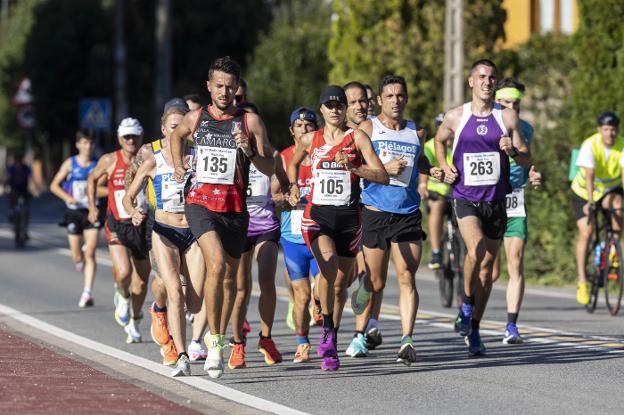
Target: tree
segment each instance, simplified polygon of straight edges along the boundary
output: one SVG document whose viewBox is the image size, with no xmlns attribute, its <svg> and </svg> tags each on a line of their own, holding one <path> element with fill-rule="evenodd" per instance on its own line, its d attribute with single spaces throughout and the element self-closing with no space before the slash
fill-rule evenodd
<svg viewBox="0 0 624 415">
<path fill-rule="evenodd" d="M 294 0 L 290 2 L 285 2 L 277 11 L 268 33 L 261 36 L 259 43 L 249 60 L 248 69 L 244 75 L 249 85 L 249 99 L 257 105 L 267 127 L 271 142 L 279 148 L 292 142 L 288 132 L 289 114 L 297 107 L 303 105 L 313 109 L 318 108 L 319 94 L 326 83 L 329 66 L 326 53 L 330 32 L 330 9 L 324 0 Z"/>
<path fill-rule="evenodd" d="M 440 1 L 430 0 L 388 0 L 383 2 L 372 0 L 333 0 L 335 15 L 328 55 L 332 65 L 329 81 L 342 84 L 355 79 L 372 85 L 374 89 L 383 75 L 393 73 L 406 77 L 409 99 L 405 115 L 431 128 L 436 114 L 443 110 L 444 24 L 445 13 Z M 505 12 L 496 0 L 484 1 L 468 0 L 464 10 L 465 46 L 467 58 L 465 64 L 467 68 L 475 58 L 491 57 L 504 35 L 503 26 L 505 19 Z"/>
<path fill-rule="evenodd" d="M 624 14 L 624 2 L 617 0 L 587 0 L 578 2 L 580 22 L 578 30 L 574 36 L 573 51 L 577 64 L 572 74 L 572 93 L 573 107 L 571 129 L 571 133 L 575 138 L 577 145 L 594 131 L 596 117 L 600 112 L 608 110 L 618 111 L 622 115 L 624 110 L 624 91 L 620 87 L 624 74 L 624 28 L 621 21 Z"/>
</svg>

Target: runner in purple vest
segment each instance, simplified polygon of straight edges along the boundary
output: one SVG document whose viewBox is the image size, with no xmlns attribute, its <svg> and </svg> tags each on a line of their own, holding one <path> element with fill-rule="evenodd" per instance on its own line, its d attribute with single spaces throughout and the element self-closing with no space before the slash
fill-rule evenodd
<svg viewBox="0 0 624 415">
<path fill-rule="evenodd" d="M 497 68 L 491 60 L 483 59 L 473 63 L 468 81 L 473 94 L 471 102 L 452 109 L 446 113 L 435 137 L 436 157 L 445 174 L 445 182 L 454 184 L 453 195 L 455 213 L 457 217 L 459 229 L 467 249 L 464 265 L 464 299 L 454 329 L 462 336 L 467 336 L 470 355 L 485 354 L 485 348 L 480 338 L 479 327 L 491 290 L 493 266 L 506 226 L 506 214 L 505 195 L 512 191 L 509 182 L 509 157 L 527 169 L 530 165 L 530 155 L 519 127 L 517 112 L 494 103 L 494 94 Z M 445 141 L 454 138 L 452 166 L 447 163 Z"/>
</svg>

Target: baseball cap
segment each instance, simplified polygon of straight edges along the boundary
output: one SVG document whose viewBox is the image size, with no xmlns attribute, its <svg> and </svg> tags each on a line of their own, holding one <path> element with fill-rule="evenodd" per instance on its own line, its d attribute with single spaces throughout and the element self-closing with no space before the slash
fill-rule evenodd
<svg viewBox="0 0 624 415">
<path fill-rule="evenodd" d="M 620 120 L 616 113 L 611 111 L 605 111 L 600 114 L 597 118 L 597 124 L 598 126 L 607 125 L 618 127 L 620 122 Z"/>
<path fill-rule="evenodd" d="M 290 125 L 292 126 L 295 121 L 299 119 L 317 123 L 317 117 L 316 113 L 305 107 L 298 107 L 291 113 L 290 118 Z"/>
<path fill-rule="evenodd" d="M 320 97 L 320 104 L 324 104 L 331 101 L 336 101 L 345 105 L 347 105 L 347 101 L 345 93 L 342 87 L 335 85 L 328 85 L 322 90 Z"/>
<path fill-rule="evenodd" d="M 143 129 L 140 123 L 137 119 L 128 117 L 123 119 L 119 125 L 117 131 L 118 136 L 136 135 L 139 136 L 143 134 Z"/>
<path fill-rule="evenodd" d="M 177 97 L 174 97 L 165 103 L 163 112 L 167 112 L 169 109 L 173 108 L 177 108 L 181 110 L 186 113 L 190 111 L 190 110 L 186 102 L 186 101 L 181 98 Z"/>
</svg>

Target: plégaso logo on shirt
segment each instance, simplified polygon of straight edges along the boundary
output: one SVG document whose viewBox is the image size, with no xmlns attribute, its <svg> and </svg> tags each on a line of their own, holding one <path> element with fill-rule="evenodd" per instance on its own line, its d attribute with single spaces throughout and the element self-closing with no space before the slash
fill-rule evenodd
<svg viewBox="0 0 624 415">
<path fill-rule="evenodd" d="M 488 129 L 486 125 L 481 124 L 479 125 L 478 125 L 476 129 L 476 133 L 479 135 L 484 136 L 487 134 L 488 130 Z"/>
<path fill-rule="evenodd" d="M 413 154 L 417 152 L 417 146 L 394 141 L 377 141 L 379 151 L 387 150 L 391 152 L 399 152 L 404 153 Z"/>
</svg>

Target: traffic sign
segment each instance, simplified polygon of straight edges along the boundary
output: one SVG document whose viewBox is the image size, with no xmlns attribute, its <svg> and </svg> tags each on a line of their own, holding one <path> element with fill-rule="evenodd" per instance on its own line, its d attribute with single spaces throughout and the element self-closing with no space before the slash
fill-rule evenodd
<svg viewBox="0 0 624 415">
<path fill-rule="evenodd" d="M 29 78 L 25 77 L 21 81 L 18 87 L 17 91 L 12 100 L 14 106 L 28 105 L 33 103 L 32 87 L 31 82 Z"/>
<path fill-rule="evenodd" d="M 110 99 L 102 98 L 82 98 L 79 103 L 79 119 L 80 128 L 85 129 L 105 130 L 109 132 L 111 128 L 112 112 L 112 107 Z"/>
</svg>

